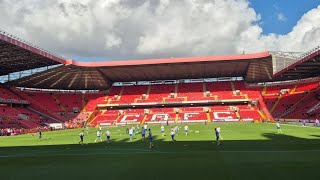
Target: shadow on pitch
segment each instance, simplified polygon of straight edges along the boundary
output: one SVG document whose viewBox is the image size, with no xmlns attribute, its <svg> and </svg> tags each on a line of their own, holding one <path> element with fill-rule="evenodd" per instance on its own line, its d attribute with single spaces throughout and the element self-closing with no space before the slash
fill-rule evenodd
<svg viewBox="0 0 320 180">
<path fill-rule="evenodd" d="M 96 143 L 92 142 L 82 145 L 77 144 L 55 145 L 31 146 L 5 147 L 0 147 L 0 152 L 1 156 L 20 154 L 29 154 L 27 153 L 40 154 L 60 153 L 75 154 L 103 154 L 107 155 L 109 153 L 114 155 L 117 151 L 120 154 L 142 153 L 146 152 L 173 153 L 211 151 L 215 152 L 220 151 L 280 151 L 287 150 L 285 151 L 296 150 L 320 150 L 320 135 L 313 135 L 317 139 L 308 139 L 281 134 L 273 133 L 266 133 L 262 135 L 267 139 L 263 140 L 229 140 L 225 139 L 221 141 L 221 145 L 217 145 L 214 140 L 210 141 L 179 141 L 179 136 L 176 137 L 177 142 L 168 141 L 168 139 L 164 140 L 162 136 L 154 136 L 154 140 L 153 142 L 154 148 L 149 149 L 149 141 L 147 137 L 144 141 L 138 134 L 132 141 L 128 138 L 121 139 L 116 141 L 112 140 L 109 144 L 105 141 Z M 213 140 L 214 136 L 212 136 Z"/>
</svg>

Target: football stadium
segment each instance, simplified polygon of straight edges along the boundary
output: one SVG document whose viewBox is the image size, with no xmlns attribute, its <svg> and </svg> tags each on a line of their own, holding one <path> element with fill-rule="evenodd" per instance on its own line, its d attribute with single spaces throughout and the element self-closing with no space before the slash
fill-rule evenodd
<svg viewBox="0 0 320 180">
<path fill-rule="evenodd" d="M 271 51 L 213 56 L 200 56 L 90 62 L 67 59 L 24 41 L 4 31 L 0 31 L 0 176 L 2 180 L 19 179 L 53 179 L 90 179 L 95 178 L 118 179 L 258 179 L 316 179 L 319 175 L 320 151 L 320 46 L 301 53 L 276 51 Z"/>
<path fill-rule="evenodd" d="M 320 132 L 318 119 L 320 119 L 320 88 L 319 84 L 320 64 L 320 49 L 316 48 L 306 53 L 298 55 L 282 52 L 268 52 L 223 56 L 197 57 L 123 61 L 93 62 L 81 62 L 63 59 L 40 49 L 29 45 L 4 33 L 0 33 L 1 75 L 9 80 L 1 85 L 1 94 L 0 127 L 1 131 L 0 146 L 1 176 L 7 179 L 37 179 L 43 176 L 47 179 L 92 177 L 90 176 L 107 177 L 113 179 L 138 178 L 138 171 L 146 177 L 195 179 L 211 179 L 213 174 L 216 178 L 245 179 L 268 179 L 274 177 L 285 179 L 303 178 L 306 174 L 317 176 L 320 159 Z M 216 128 L 219 128 L 220 139 L 216 139 Z M 83 132 L 83 142 L 79 142 L 81 132 Z M 25 76 L 26 70 L 35 69 Z"/>
</svg>

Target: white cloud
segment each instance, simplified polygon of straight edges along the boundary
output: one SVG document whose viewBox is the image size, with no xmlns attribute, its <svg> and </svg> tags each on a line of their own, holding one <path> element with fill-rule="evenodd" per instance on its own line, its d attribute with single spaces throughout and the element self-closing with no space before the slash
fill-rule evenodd
<svg viewBox="0 0 320 180">
<path fill-rule="evenodd" d="M 120 47 L 120 46 L 122 42 L 121 38 L 115 35 L 111 34 L 107 34 L 105 37 L 105 45 L 107 49 L 115 47 Z"/>
<path fill-rule="evenodd" d="M 244 49 L 246 53 L 269 50 L 298 51 L 305 51 L 319 45 L 320 40 L 320 6 L 306 13 L 297 23 L 290 33 L 283 35 L 274 34 L 263 35 L 262 32 L 260 16 L 249 5 L 248 0 L 128 0 L 97 0 L 93 1 L 87 0 L 0 0 L 0 28 L 49 50 L 68 57 L 104 57 L 110 59 L 127 59 L 150 58 L 215 55 L 241 53 Z M 285 15 L 279 19 L 285 19 Z"/>
<path fill-rule="evenodd" d="M 282 13 L 278 13 L 277 16 L 278 21 L 280 21 L 285 22 L 286 20 L 286 18 L 284 14 Z"/>
</svg>

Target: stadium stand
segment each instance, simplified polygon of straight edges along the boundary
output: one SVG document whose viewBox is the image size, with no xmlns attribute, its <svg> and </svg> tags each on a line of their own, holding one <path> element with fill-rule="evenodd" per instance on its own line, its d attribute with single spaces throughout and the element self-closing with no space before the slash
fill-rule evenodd
<svg viewBox="0 0 320 180">
<path fill-rule="evenodd" d="M 20 98 L 14 94 L 12 93 L 6 88 L 2 86 L 0 86 L 0 98 L 7 99 L 12 99 L 19 100 L 22 98 Z"/>
<path fill-rule="evenodd" d="M 281 85 L 262 87 L 250 87 L 243 81 L 224 81 L 226 82 L 165 84 L 149 85 L 113 86 L 109 93 L 83 93 L 51 91 L 36 91 L 13 89 L 12 90 L 2 87 L 2 94 L 1 98 L 14 98 L 18 100 L 25 99 L 32 103 L 27 106 L 33 109 L 38 113 L 31 111 L 25 107 L 3 107 L 4 110 L 0 113 L 2 119 L 2 127 L 6 126 L 13 127 L 34 128 L 42 125 L 44 123 L 55 122 L 41 115 L 45 114 L 65 124 L 69 127 L 80 127 L 86 119 L 88 125 L 108 124 L 137 123 L 164 123 L 165 121 L 176 122 L 211 122 L 224 120 L 237 121 L 263 121 L 271 118 L 265 114 L 271 113 L 273 117 L 278 117 L 294 119 L 319 118 L 319 90 L 317 90 L 319 82 L 313 82 L 290 85 Z M 221 105 L 210 106 L 180 107 L 176 107 L 156 108 L 151 106 L 144 108 L 133 108 L 127 107 L 123 109 L 115 110 L 102 109 L 98 107 L 101 104 L 108 104 L 109 106 L 139 103 L 184 103 L 189 101 L 228 100 L 232 100 L 236 101 L 239 99 L 247 99 L 251 101 L 258 101 L 258 105 L 245 104 L 245 105 L 235 104 L 231 106 Z M 27 115 L 26 120 L 20 120 L 19 115 Z M 264 100 L 259 102 L 259 97 Z M 309 110 L 313 108 L 312 114 Z"/>
<path fill-rule="evenodd" d="M 282 53 L 268 52 L 222 56 L 194 57 L 123 61 L 95 62 L 80 62 L 72 60 L 67 60 L 20 41 L 6 34 L 0 33 L 0 48 L 0 54 L 5 53 L 7 58 L 0 58 L 0 76 L 6 80 L 4 84 L 0 84 L 0 127 L 25 128 L 29 129 L 46 126 L 55 123 L 61 123 L 71 128 L 86 125 L 95 126 L 101 124 L 114 125 L 126 123 L 164 123 L 170 121 L 170 123 L 189 122 L 244 121 L 257 122 L 285 119 L 299 120 L 304 119 L 313 120 L 320 117 L 319 90 L 320 49 L 316 48 L 309 52 L 296 57 L 286 64 Z M 29 75 L 13 79 L 10 74 L 23 71 L 30 71 Z M 41 71 L 31 71 L 40 67 Z"/>
<path fill-rule="evenodd" d="M 88 125 L 108 124 L 137 123 L 163 123 L 168 120 L 172 123 L 177 122 L 211 122 L 224 120 L 237 121 L 263 121 L 271 118 L 265 115 L 271 113 L 273 117 L 294 118 L 298 119 L 309 118 L 319 118 L 319 107 L 318 109 L 319 97 L 318 82 L 278 86 L 267 86 L 265 95 L 262 96 L 264 88 L 254 87 L 248 87 L 244 81 L 227 82 L 197 83 L 162 84 L 152 85 L 114 86 L 109 93 L 85 93 L 45 91 L 31 91 L 15 89 L 12 92 L 6 89 L 2 90 L 6 95 L 1 97 L 13 97 L 16 99 L 20 99 L 24 98 L 32 103 L 28 106 L 40 113 L 35 113 L 24 107 L 2 107 L 3 111 L 0 114 L 6 121 L 2 122 L 3 127 L 5 122 L 13 122 L 4 126 L 30 128 L 34 128 L 44 123 L 53 121 L 40 115 L 45 114 L 61 122 L 65 122 L 68 127 L 79 127 L 83 122 L 87 120 Z M 234 100 L 235 102 L 239 99 L 247 99 L 251 101 L 258 101 L 257 105 L 248 104 L 244 105 L 239 104 L 229 105 L 200 106 L 176 107 L 167 107 L 159 108 L 153 107 L 137 108 L 127 107 L 117 110 L 104 109 L 98 108 L 99 104 L 106 104 L 111 107 L 114 105 L 125 105 L 138 103 L 142 104 L 147 103 L 179 103 L 214 100 Z M 27 120 L 22 121 L 19 117 L 22 114 L 27 115 Z M 307 113 L 310 109 L 316 107 L 312 113 Z M 295 111 L 290 112 L 294 106 Z M 259 102 L 259 97 L 264 100 Z M 295 87 L 295 91 L 291 90 Z"/>
</svg>

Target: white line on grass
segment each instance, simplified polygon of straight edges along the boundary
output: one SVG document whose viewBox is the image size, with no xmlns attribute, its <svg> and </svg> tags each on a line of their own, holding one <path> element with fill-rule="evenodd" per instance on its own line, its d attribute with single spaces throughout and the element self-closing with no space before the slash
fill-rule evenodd
<svg viewBox="0 0 320 180">
<path fill-rule="evenodd" d="M 311 126 L 304 126 L 296 124 L 291 124 L 281 123 L 281 125 L 294 127 L 307 128 L 320 129 L 319 127 Z"/>
</svg>

